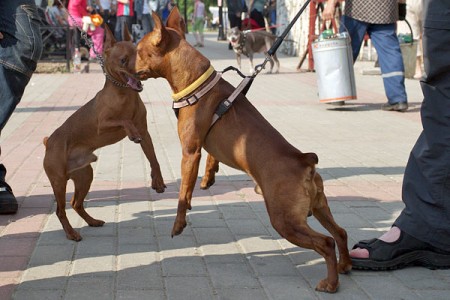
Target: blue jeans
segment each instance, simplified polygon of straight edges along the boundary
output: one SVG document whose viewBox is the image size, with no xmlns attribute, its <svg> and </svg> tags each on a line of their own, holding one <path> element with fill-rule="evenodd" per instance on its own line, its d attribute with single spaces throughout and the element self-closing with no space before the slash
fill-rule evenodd
<svg viewBox="0 0 450 300">
<path fill-rule="evenodd" d="M 340 26 L 340 32 L 347 30 L 351 38 L 353 54 L 353 60 L 356 61 L 361 48 L 365 33 L 367 32 L 378 54 L 378 59 L 381 71 L 386 94 L 389 104 L 395 104 L 401 102 L 407 102 L 407 98 L 404 81 L 404 67 L 402 55 L 396 33 L 396 24 L 372 24 L 360 21 L 347 16 L 343 16 L 341 22 L 345 26 Z"/>
<path fill-rule="evenodd" d="M 34 0 L 13 0 L 3 1 L 0 1 L 0 30 L 4 39 L 0 39 L 0 134 L 23 95 L 26 86 L 36 68 L 37 64 L 42 52 L 42 42 L 39 24 L 40 20 Z M 4 181 L 4 177 L 6 172 L 4 166 L 0 164 L 0 181 Z"/>
<path fill-rule="evenodd" d="M 152 31 L 154 26 L 153 24 L 153 20 L 151 14 L 143 14 L 142 17 L 141 21 L 142 23 L 142 28 L 144 32 L 144 35 Z"/>
<path fill-rule="evenodd" d="M 130 34 L 131 36 L 132 30 L 132 17 L 130 16 L 118 16 L 116 20 L 115 34 L 114 32 L 114 34 L 117 41 L 122 41 L 123 39 L 123 32 L 125 27 L 127 27 Z"/>
<path fill-rule="evenodd" d="M 37 64 L 42 52 L 42 43 L 39 22 L 40 19 L 36 8 L 34 0 L 13 0 L 9 1 L 0 1 L 0 31 L 3 35 L 3 39 L 0 39 L 0 133 L 17 105 L 20 101 L 26 86 L 36 68 Z"/>
</svg>

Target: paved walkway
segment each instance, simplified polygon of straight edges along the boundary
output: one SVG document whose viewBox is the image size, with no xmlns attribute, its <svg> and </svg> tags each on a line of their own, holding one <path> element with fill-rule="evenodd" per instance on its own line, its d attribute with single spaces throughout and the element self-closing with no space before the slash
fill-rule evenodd
<svg viewBox="0 0 450 300">
<path fill-rule="evenodd" d="M 168 189 L 164 194 L 156 194 L 150 187 L 150 168 L 140 147 L 126 140 L 98 151 L 99 160 L 94 165 L 94 182 L 85 204 L 91 214 L 106 221 L 103 228 L 90 228 L 68 207 L 68 214 L 73 226 L 79 229 L 84 239 L 79 243 L 67 240 L 56 216 L 52 190 L 42 167 L 44 151 L 42 139 L 53 132 L 64 120 L 103 87 L 104 77 L 96 65 L 90 74 L 34 74 L 23 99 L 1 136 L 2 160 L 8 169 L 7 180 L 13 188 L 20 204 L 19 213 L 11 216 L 0 216 L 0 299 L 233 299 L 448 299 L 450 290 L 450 271 L 432 271 L 419 267 L 390 272 L 354 272 L 340 277 L 341 285 L 337 294 L 329 295 L 315 292 L 314 287 L 327 271 L 323 259 L 314 252 L 296 247 L 280 237 L 271 226 L 261 197 L 253 192 L 253 183 L 245 174 L 222 165 L 215 185 L 208 192 L 195 188 L 192 211 L 188 214 L 188 225 L 183 234 L 172 239 L 169 234 L 175 217 L 180 177 L 181 152 L 176 130 L 176 119 L 171 109 L 171 92 L 167 83 L 162 79 L 146 81 L 142 95 L 148 109 L 149 128 Z M 318 100 L 315 74 L 295 71 L 299 58 L 280 55 L 281 73 L 276 75 L 259 74 L 248 94 L 249 98 L 267 119 L 294 145 L 305 152 L 313 151 L 319 155 L 319 171 L 325 179 L 325 187 L 335 219 L 348 231 L 350 248 L 359 239 L 376 237 L 389 228 L 403 206 L 400 200 L 402 176 L 409 152 L 421 129 L 419 111 L 422 97 L 418 80 L 406 80 L 411 109 L 407 113 L 384 112 L 379 109 L 385 99 L 381 76 L 362 76 L 360 71 L 374 63 L 358 62 L 356 68 L 358 99 L 342 107 L 320 104 Z M 218 42 L 215 34 L 209 34 L 202 52 L 211 59 L 214 67 L 219 70 L 236 62 L 225 42 Z M 225 77 L 237 84 L 240 78 L 228 72 Z M 313 218 L 309 223 L 318 230 L 324 231 Z M 243 60 L 243 69 L 248 70 L 248 60 Z M 74 187 L 70 183 L 68 199 Z M 262 62 L 262 54 L 254 61 Z"/>
</svg>

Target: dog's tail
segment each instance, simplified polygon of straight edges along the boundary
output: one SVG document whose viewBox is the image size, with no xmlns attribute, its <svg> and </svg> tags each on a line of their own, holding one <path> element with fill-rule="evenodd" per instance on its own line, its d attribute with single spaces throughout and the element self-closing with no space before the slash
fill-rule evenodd
<svg viewBox="0 0 450 300">
<path fill-rule="evenodd" d="M 47 145 L 48 137 L 44 137 L 43 142 L 43 143 L 46 148 Z"/>
<path fill-rule="evenodd" d="M 301 159 L 306 167 L 307 176 L 311 179 L 314 178 L 316 171 L 315 165 L 318 164 L 318 156 L 314 153 L 310 152 L 312 153 L 302 153 L 301 155 Z"/>
<path fill-rule="evenodd" d="M 318 164 L 318 156 L 314 153 L 310 152 L 312 153 L 302 153 L 302 159 L 306 159 L 305 160 L 309 165 L 313 166 L 317 164 Z"/>
</svg>

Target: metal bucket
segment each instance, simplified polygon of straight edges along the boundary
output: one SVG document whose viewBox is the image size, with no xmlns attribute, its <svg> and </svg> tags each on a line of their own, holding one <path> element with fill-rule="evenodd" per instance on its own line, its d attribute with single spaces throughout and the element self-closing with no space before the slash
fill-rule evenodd
<svg viewBox="0 0 450 300">
<path fill-rule="evenodd" d="M 417 47 L 418 43 L 419 42 L 415 41 L 411 43 L 400 43 L 400 47 L 402 55 L 404 65 L 405 73 L 405 78 L 413 78 L 416 70 Z"/>
<path fill-rule="evenodd" d="M 317 75 L 318 93 L 320 102 L 325 103 L 353 100 L 357 99 L 351 46 L 350 39 L 347 34 L 339 34 L 332 38 L 319 40 L 312 43 L 312 49 L 314 61 L 315 71 Z"/>
</svg>

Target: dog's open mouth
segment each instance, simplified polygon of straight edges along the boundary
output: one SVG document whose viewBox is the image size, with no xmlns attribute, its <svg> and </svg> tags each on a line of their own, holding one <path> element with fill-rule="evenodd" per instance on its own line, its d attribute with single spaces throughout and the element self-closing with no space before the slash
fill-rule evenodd
<svg viewBox="0 0 450 300">
<path fill-rule="evenodd" d="M 132 76 L 127 76 L 127 85 L 133 89 L 139 92 L 143 90 L 142 84 L 141 81 Z"/>
</svg>

